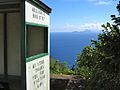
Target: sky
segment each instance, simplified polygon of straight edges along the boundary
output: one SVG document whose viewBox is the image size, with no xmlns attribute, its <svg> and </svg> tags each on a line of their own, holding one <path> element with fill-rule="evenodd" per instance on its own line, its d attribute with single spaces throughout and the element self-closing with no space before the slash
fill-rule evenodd
<svg viewBox="0 0 120 90">
<path fill-rule="evenodd" d="M 105 22 L 110 22 L 112 23 L 110 15 L 118 15 L 118 13 L 116 7 L 118 0 L 41 0 L 46 4 L 51 8 L 52 8 L 52 13 L 50 15 L 51 19 L 50 23 L 51 27 L 50 25 L 51 32 L 68 32 L 79 31 L 77 32 L 88 30 L 92 31 L 97 32 L 103 29 L 101 26 L 101 25 L 107 23 Z"/>
</svg>

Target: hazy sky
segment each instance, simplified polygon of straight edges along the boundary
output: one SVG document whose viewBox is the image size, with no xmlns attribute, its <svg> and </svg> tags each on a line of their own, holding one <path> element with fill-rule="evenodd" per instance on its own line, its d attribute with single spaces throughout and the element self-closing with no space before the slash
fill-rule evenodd
<svg viewBox="0 0 120 90">
<path fill-rule="evenodd" d="M 44 3 L 48 5 L 48 6 L 52 8 L 51 19 L 51 31 L 54 32 L 64 32 L 81 31 L 88 30 L 97 31 L 101 30 L 101 24 L 112 21 L 111 20 L 110 15 L 113 14 L 119 15 L 116 9 L 116 6 L 118 2 L 118 0 L 43 0 Z"/>
</svg>

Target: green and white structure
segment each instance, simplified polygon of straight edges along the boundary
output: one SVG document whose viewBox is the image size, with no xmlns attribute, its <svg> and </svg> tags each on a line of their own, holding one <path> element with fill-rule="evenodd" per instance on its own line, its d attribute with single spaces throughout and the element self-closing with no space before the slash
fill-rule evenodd
<svg viewBox="0 0 120 90">
<path fill-rule="evenodd" d="M 49 74 L 49 65 L 50 59 L 49 61 L 50 51 L 49 43 L 50 41 L 50 18 L 51 8 L 50 8 L 41 1 L 39 0 L 0 0 L 0 90 L 46 90 L 50 90 L 49 83 L 50 79 Z"/>
</svg>

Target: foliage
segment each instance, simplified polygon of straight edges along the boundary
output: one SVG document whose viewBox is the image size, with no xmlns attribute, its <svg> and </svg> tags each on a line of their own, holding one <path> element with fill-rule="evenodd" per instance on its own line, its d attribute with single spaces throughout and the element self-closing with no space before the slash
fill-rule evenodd
<svg viewBox="0 0 120 90">
<path fill-rule="evenodd" d="M 112 21 L 113 19 L 113 24 L 107 23 L 101 26 L 104 28 L 104 29 L 101 34 L 98 35 L 98 40 L 96 41 L 92 40 L 92 45 L 94 46 L 89 46 L 85 47 L 82 53 L 80 54 L 79 55 L 77 62 L 77 64 L 76 71 L 83 75 L 83 76 L 87 78 L 88 84 L 86 88 L 88 90 L 119 90 L 120 88 L 120 54 L 120 28 L 119 30 L 120 24 L 120 19 L 119 15 L 117 18 L 115 15 L 111 15 Z M 117 6 L 118 11 L 120 12 L 120 1 L 119 4 Z"/>
<path fill-rule="evenodd" d="M 52 58 L 51 57 L 50 68 L 50 73 L 53 74 L 62 74 L 71 75 L 76 73 L 70 69 L 69 68 L 68 64 L 66 63 L 68 62 L 61 62 L 63 63 L 59 62 L 60 61 Z"/>
<path fill-rule="evenodd" d="M 54 59 L 51 59 L 50 64 L 50 73 L 55 73 L 55 74 L 59 73 L 59 61 Z"/>
<path fill-rule="evenodd" d="M 94 48 L 91 46 L 86 46 L 83 50 L 81 54 L 78 54 L 77 58 L 78 56 L 77 64 L 76 62 L 77 68 L 76 66 L 75 70 L 77 74 L 82 76 L 86 78 L 89 78 L 93 70 L 95 63 L 96 63 L 94 59 L 96 58 L 95 52 L 96 53 Z"/>
</svg>

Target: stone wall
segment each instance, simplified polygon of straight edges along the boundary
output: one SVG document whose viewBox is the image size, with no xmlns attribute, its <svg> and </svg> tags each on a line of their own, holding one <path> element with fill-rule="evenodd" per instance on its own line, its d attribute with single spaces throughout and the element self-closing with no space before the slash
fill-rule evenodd
<svg viewBox="0 0 120 90">
<path fill-rule="evenodd" d="M 58 78 L 60 77 L 56 78 L 57 77 L 53 78 L 53 76 L 50 81 L 51 85 L 50 83 L 50 90 L 85 90 L 85 86 L 86 82 L 85 79 L 81 78 L 74 78 L 74 75 L 73 77 L 69 76 L 70 77 L 72 78 L 65 77 L 67 78 Z"/>
</svg>

